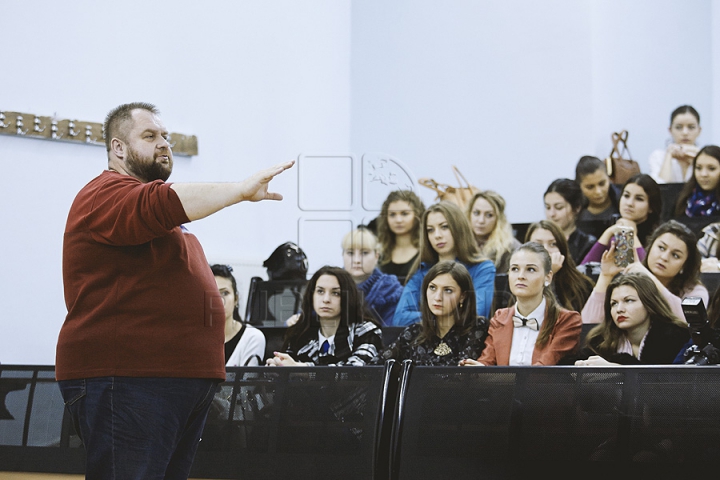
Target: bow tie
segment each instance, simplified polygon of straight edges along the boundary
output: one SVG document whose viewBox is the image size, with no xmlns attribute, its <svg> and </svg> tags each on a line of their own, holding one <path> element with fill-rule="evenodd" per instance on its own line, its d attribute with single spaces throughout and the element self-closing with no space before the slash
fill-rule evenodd
<svg viewBox="0 0 720 480">
<path fill-rule="evenodd" d="M 518 315 L 513 315 L 513 323 L 515 328 L 523 327 L 527 327 L 533 330 L 538 331 L 539 327 L 538 321 L 534 318 L 524 318 Z"/>
</svg>

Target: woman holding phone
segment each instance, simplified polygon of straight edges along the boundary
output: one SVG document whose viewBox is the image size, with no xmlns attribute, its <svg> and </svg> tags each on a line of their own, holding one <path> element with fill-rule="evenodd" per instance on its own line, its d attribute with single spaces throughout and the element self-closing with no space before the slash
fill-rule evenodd
<svg viewBox="0 0 720 480">
<path fill-rule="evenodd" d="M 594 288 L 582 312 L 583 323 L 600 323 L 603 318 L 603 301 L 606 290 L 614 277 L 620 273 L 629 273 L 634 272 L 646 275 L 652 280 L 669 305 L 672 311 L 678 318 L 683 319 L 682 300 L 687 297 L 700 297 L 706 305 L 709 298 L 707 289 L 700 280 L 701 257 L 697 247 L 695 234 L 684 225 L 671 219 L 656 229 L 651 238 L 648 248 L 648 253 L 642 263 L 634 256 L 627 267 L 617 264 L 615 260 L 616 244 L 612 242 L 609 249 L 603 253 L 601 263 L 601 272 Z"/>
<path fill-rule="evenodd" d="M 615 224 L 606 229 L 582 261 L 580 265 L 592 262 L 599 262 L 603 253 L 608 250 L 611 241 L 617 234 L 629 236 L 628 232 L 632 232 L 633 248 L 637 250 L 640 259 L 644 259 L 645 251 L 642 246 L 647 244 L 649 238 L 659 221 L 662 208 L 662 199 L 659 186 L 649 175 L 639 174 L 630 178 L 623 187 L 620 202 L 620 217 Z"/>
</svg>

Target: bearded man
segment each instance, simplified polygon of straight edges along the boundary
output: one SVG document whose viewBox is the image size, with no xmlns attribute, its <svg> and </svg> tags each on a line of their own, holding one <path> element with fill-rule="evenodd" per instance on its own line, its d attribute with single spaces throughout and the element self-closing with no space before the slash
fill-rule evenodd
<svg viewBox="0 0 720 480">
<path fill-rule="evenodd" d="M 173 159 L 168 133 L 154 105 L 142 103 L 120 105 L 109 113 L 104 124 L 109 168 L 87 184 L 77 195 L 68 214 L 63 247 L 63 276 L 67 313 L 57 344 L 56 377 L 71 418 L 87 452 L 86 479 L 187 479 L 217 383 L 225 380 L 224 357 L 224 307 L 212 273 L 199 242 L 183 225 L 243 201 L 282 200 L 281 194 L 268 192 L 268 183 L 295 162 L 281 163 L 235 183 L 165 183 L 172 171 Z"/>
</svg>

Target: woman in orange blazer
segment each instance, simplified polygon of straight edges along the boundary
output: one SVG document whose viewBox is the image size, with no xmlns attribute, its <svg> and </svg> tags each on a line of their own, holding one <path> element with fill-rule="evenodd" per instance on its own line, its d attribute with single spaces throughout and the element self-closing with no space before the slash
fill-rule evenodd
<svg viewBox="0 0 720 480">
<path fill-rule="evenodd" d="M 470 359 L 460 360 L 459 365 L 479 366 L 492 365 L 512 366 L 527 365 L 555 365 L 565 356 L 576 351 L 579 343 L 582 323 L 579 312 L 565 310 L 559 306 L 551 286 L 552 275 L 550 254 L 540 244 L 529 242 L 519 247 L 511 257 L 508 277 L 510 289 L 517 301 L 513 307 L 497 310 L 491 321 L 485 348 L 478 360 Z"/>
</svg>

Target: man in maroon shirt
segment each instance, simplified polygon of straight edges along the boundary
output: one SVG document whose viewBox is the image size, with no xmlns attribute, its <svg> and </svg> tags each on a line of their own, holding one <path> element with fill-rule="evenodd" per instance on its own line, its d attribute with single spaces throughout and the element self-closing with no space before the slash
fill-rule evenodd
<svg viewBox="0 0 720 480">
<path fill-rule="evenodd" d="M 282 200 L 282 195 L 267 191 L 270 180 L 294 164 L 290 161 L 258 172 L 239 183 L 165 183 L 172 170 L 173 159 L 167 131 L 152 104 L 135 103 L 118 106 L 108 114 L 105 123 L 108 168 L 78 192 L 68 215 L 63 248 L 63 280 L 68 313 L 59 335 L 56 360 L 56 376 L 71 417 L 87 451 L 86 477 L 102 479 L 187 478 L 217 383 L 224 380 L 224 308 L 213 276 L 198 240 L 181 225 L 243 201 Z"/>
</svg>

